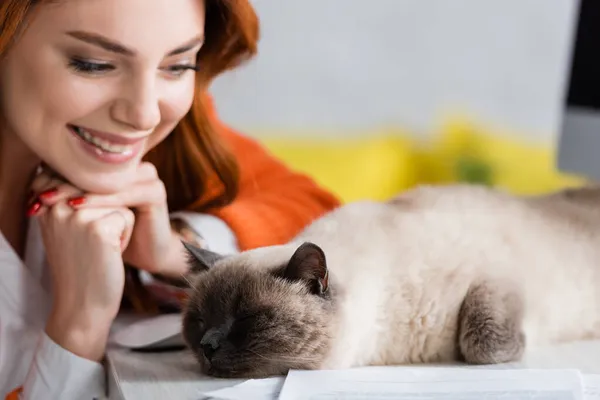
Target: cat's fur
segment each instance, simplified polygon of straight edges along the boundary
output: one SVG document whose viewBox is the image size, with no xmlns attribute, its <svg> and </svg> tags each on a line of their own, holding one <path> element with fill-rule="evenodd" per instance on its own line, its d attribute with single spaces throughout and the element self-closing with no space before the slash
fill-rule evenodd
<svg viewBox="0 0 600 400">
<path fill-rule="evenodd" d="M 539 197 L 518 197 L 478 186 L 458 185 L 441 187 L 424 186 L 402 194 L 387 202 L 358 202 L 342 206 L 314 222 L 288 244 L 262 248 L 224 257 L 189 247 L 196 276 L 191 297 L 184 315 L 183 336 L 207 374 L 224 377 L 258 377 L 286 373 L 290 368 L 311 369 L 463 360 L 470 363 L 495 363 L 519 360 L 526 348 L 565 341 L 600 337 L 600 188 L 571 189 Z"/>
</svg>

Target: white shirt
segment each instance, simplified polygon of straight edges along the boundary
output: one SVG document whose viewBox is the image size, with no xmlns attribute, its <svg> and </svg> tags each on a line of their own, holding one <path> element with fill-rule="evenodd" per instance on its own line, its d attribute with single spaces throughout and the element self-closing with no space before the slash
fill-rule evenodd
<svg viewBox="0 0 600 400">
<path fill-rule="evenodd" d="M 59 400 L 106 398 L 106 372 L 101 364 L 75 355 L 58 345 L 45 334 L 44 327 L 52 305 L 52 294 L 49 276 L 41 234 L 37 223 L 33 222 L 29 225 L 24 262 L 19 257 L 0 233 L 0 400 L 4 400 L 9 393 L 19 387 L 24 387 L 20 399 L 28 400 L 32 399 Z M 205 238 L 209 248 L 220 253 L 230 253 L 238 251 L 235 237 L 229 228 L 222 220 L 209 215 L 187 212 L 180 212 L 175 215 L 184 219 L 199 233 Z"/>
</svg>

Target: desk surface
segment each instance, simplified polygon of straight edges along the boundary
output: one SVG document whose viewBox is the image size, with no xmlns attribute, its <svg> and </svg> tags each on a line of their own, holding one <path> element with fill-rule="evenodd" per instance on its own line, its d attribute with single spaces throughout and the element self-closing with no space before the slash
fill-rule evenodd
<svg viewBox="0 0 600 400">
<path fill-rule="evenodd" d="M 237 384 L 244 380 L 222 380 L 210 378 L 201 375 L 195 361 L 190 353 L 186 351 L 178 351 L 158 353 L 137 353 L 122 349 L 113 349 L 108 352 L 110 371 L 113 378 L 111 394 L 111 399 L 118 400 L 144 399 L 149 400 L 167 399 L 190 400 L 199 400 L 203 398 L 202 393 Z M 530 352 L 518 366 L 529 368 L 573 368 L 578 369 L 583 373 L 593 373 L 600 374 L 600 341 L 571 343 Z"/>
<path fill-rule="evenodd" d="M 173 351 L 158 353 L 142 353 L 119 349 L 113 349 L 108 351 L 109 373 L 114 381 L 110 390 L 111 400 L 120 400 L 141 399 L 152 400 L 157 399 L 202 400 L 202 392 L 214 390 L 240 383 L 245 380 L 221 380 L 207 377 L 202 375 L 193 356 L 187 351 Z M 115 390 L 121 392 L 116 394 Z"/>
</svg>

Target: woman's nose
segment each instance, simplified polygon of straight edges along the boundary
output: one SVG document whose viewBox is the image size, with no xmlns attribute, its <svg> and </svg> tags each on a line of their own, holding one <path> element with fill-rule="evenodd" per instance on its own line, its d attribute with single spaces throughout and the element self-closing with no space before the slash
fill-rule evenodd
<svg viewBox="0 0 600 400">
<path fill-rule="evenodd" d="M 161 117 L 159 104 L 160 102 L 156 87 L 156 83 L 153 78 L 141 78 L 130 81 L 119 98 L 115 103 L 112 110 L 113 118 L 137 131 L 151 131 L 160 123 Z"/>
</svg>

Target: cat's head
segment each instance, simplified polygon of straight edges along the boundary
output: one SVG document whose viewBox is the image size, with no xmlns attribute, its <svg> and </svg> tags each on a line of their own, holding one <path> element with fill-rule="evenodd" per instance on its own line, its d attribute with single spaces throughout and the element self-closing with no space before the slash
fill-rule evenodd
<svg viewBox="0 0 600 400">
<path fill-rule="evenodd" d="M 261 248 L 235 255 L 223 256 L 186 244 L 190 257 L 191 270 L 193 274 L 191 296 L 184 312 L 183 325 L 183 337 L 201 365 L 203 372 L 209 375 L 228 378 L 239 377 L 253 378 L 285 374 L 290 369 L 317 369 L 330 349 L 337 318 L 337 299 L 336 286 L 330 281 L 324 252 L 314 243 L 305 243 L 298 246 L 277 246 Z"/>
</svg>

